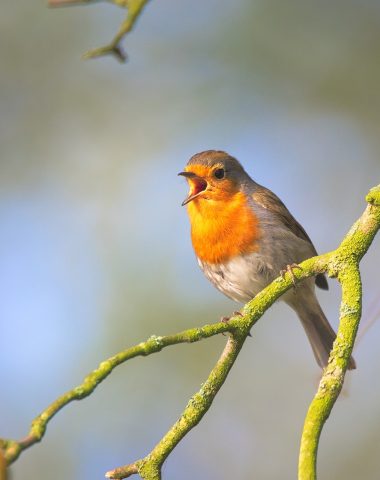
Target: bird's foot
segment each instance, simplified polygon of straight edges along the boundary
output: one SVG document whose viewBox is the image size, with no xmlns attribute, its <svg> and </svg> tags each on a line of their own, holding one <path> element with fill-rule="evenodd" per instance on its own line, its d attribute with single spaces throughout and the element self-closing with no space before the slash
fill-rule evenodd
<svg viewBox="0 0 380 480">
<path fill-rule="evenodd" d="M 296 289 L 296 279 L 293 270 L 294 269 L 298 268 L 298 269 L 302 270 L 302 267 L 295 263 L 292 264 L 288 265 L 287 264 L 286 268 L 280 271 L 280 274 L 283 279 L 285 279 L 285 274 L 288 273 L 291 277 L 293 285 L 293 288 Z"/>
</svg>

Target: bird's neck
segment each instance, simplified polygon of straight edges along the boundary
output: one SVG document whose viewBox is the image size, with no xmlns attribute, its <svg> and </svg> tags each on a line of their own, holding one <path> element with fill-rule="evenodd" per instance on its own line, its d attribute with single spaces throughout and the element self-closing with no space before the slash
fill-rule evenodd
<svg viewBox="0 0 380 480">
<path fill-rule="evenodd" d="M 249 205 L 246 196 L 241 192 L 237 192 L 225 200 L 216 200 L 196 199 L 188 204 L 188 213 L 190 218 L 192 243 L 197 257 L 202 261 L 211 264 L 217 264 L 224 263 L 236 256 L 254 252 L 257 248 L 257 242 L 259 235 L 258 220 Z"/>
</svg>

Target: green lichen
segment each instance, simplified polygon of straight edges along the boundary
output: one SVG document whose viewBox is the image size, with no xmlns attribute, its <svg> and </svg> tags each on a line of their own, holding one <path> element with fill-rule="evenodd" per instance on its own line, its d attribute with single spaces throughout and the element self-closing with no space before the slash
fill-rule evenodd
<svg viewBox="0 0 380 480">
<path fill-rule="evenodd" d="M 372 204 L 370 205 L 380 206 L 380 185 L 377 186 L 372 188 L 367 195 L 366 198 L 367 203 Z"/>
</svg>

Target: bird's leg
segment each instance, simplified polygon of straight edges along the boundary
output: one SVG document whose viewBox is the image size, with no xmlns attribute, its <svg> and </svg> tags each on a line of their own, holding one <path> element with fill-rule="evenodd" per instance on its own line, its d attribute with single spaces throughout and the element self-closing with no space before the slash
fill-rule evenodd
<svg viewBox="0 0 380 480">
<path fill-rule="evenodd" d="M 285 278 L 285 274 L 288 273 L 291 277 L 293 285 L 293 288 L 296 289 L 296 280 L 295 276 L 293 272 L 293 269 L 297 268 L 301 270 L 302 270 L 302 267 L 295 263 L 289 265 L 287 265 L 286 268 L 280 271 L 280 274 L 283 279 Z"/>
</svg>

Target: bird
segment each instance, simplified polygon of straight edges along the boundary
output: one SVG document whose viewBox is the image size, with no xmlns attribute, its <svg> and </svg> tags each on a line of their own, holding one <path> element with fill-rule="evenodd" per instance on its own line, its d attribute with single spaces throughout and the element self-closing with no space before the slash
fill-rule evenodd
<svg viewBox="0 0 380 480">
<path fill-rule="evenodd" d="M 284 271 L 291 271 L 302 261 L 317 255 L 317 251 L 305 230 L 295 219 L 281 200 L 270 190 L 254 181 L 248 174 L 238 160 L 227 153 L 219 150 L 208 150 L 193 155 L 185 167 L 178 175 L 185 177 L 189 185 L 189 193 L 181 205 L 186 206 L 190 223 L 192 244 L 199 265 L 208 280 L 219 290 L 228 297 L 238 302 L 245 303 L 253 298 Z M 326 367 L 336 334 L 326 317 L 320 305 L 315 292 L 315 286 L 327 291 L 328 285 L 325 274 L 318 274 L 299 283 L 296 288 L 290 289 L 282 295 L 281 299 L 293 309 L 299 318 L 308 338 L 317 363 L 322 368 Z M 357 368 L 354 360 L 351 356 L 348 369 Z"/>
</svg>

